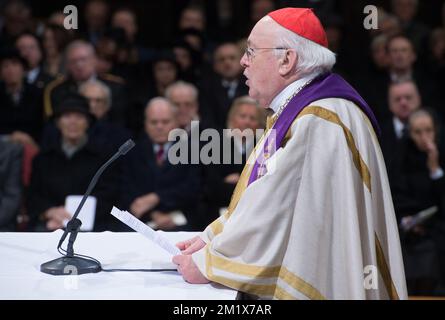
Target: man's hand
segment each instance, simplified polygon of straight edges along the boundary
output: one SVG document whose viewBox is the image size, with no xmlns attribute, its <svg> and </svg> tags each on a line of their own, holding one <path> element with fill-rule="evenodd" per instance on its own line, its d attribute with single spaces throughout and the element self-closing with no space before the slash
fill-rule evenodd
<svg viewBox="0 0 445 320">
<path fill-rule="evenodd" d="M 153 222 L 156 223 L 158 229 L 165 230 L 170 230 L 175 228 L 176 226 L 171 216 L 167 213 L 163 213 L 159 211 L 156 211 L 152 213 L 151 217 Z"/>
<path fill-rule="evenodd" d="M 144 196 L 139 197 L 134 200 L 130 207 L 130 211 L 138 218 L 140 218 L 148 211 L 152 209 L 158 205 L 160 200 L 158 195 L 154 193 L 151 193 Z"/>
<path fill-rule="evenodd" d="M 427 165 L 430 171 L 430 173 L 434 173 L 438 168 L 439 170 L 439 153 L 436 145 L 433 141 L 429 141 L 426 143 L 427 161 Z"/>
<path fill-rule="evenodd" d="M 186 282 L 194 284 L 205 284 L 211 282 L 206 278 L 205 278 L 196 265 L 193 261 L 191 255 L 178 255 L 173 257 L 172 261 L 177 265 L 177 270 L 183 277 Z"/>
<path fill-rule="evenodd" d="M 186 255 L 190 255 L 199 250 L 203 248 L 206 244 L 199 236 L 196 236 L 192 238 L 181 242 L 179 242 L 175 245 L 182 251 L 182 254 Z"/>
<path fill-rule="evenodd" d="M 47 220 L 46 226 L 48 230 L 54 230 L 59 229 L 64 227 L 64 221 L 67 220 L 71 219 L 71 215 L 67 212 L 63 206 L 59 206 L 61 207 L 54 207 L 47 210 L 44 214 L 44 215 Z"/>
</svg>

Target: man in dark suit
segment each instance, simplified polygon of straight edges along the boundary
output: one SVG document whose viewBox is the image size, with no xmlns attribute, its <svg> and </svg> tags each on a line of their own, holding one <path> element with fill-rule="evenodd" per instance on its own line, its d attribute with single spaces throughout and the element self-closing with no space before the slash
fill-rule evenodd
<svg viewBox="0 0 445 320">
<path fill-rule="evenodd" d="M 391 0 L 392 11 L 396 16 L 404 33 L 410 38 L 417 52 L 421 58 L 424 58 L 427 52 L 429 35 L 430 31 L 429 27 L 417 19 L 419 0 Z M 422 18 L 426 21 L 425 17 Z M 422 10 L 425 11 L 430 11 L 428 10 Z"/>
<path fill-rule="evenodd" d="M 229 109 L 234 99 L 240 96 L 248 94 L 248 88 L 245 83 L 246 79 L 242 73 L 242 68 L 239 62 L 242 55 L 238 46 L 234 43 L 225 43 L 216 48 L 214 55 L 214 62 L 213 66 L 215 74 L 206 79 L 200 86 L 201 100 L 200 104 L 201 108 L 200 112 L 203 119 L 212 126 L 219 129 L 225 128 Z"/>
<path fill-rule="evenodd" d="M 421 107 L 421 97 L 415 83 L 411 80 L 405 80 L 405 81 L 390 84 L 388 91 L 388 99 L 389 109 L 392 115 L 392 117 L 382 123 L 381 128 L 382 132 L 380 138 L 380 142 L 387 169 L 390 183 L 392 183 L 397 176 L 400 168 L 400 161 L 399 157 L 402 151 L 403 146 L 407 137 L 407 122 L 411 113 Z"/>
<path fill-rule="evenodd" d="M 15 44 L 21 55 L 28 63 L 28 68 L 26 76 L 27 82 L 34 85 L 38 88 L 43 91 L 44 87 L 55 79 L 50 75 L 45 72 L 42 67 L 43 55 L 43 51 L 41 43 L 39 38 L 35 34 L 28 32 L 22 34 L 16 39 Z"/>
<path fill-rule="evenodd" d="M 374 74 L 370 73 L 360 87 L 365 99 L 373 109 L 379 121 L 384 121 L 391 118 L 391 113 L 388 112 L 388 91 L 386 90 L 391 83 L 396 82 L 401 82 L 409 80 L 413 81 L 416 85 L 421 96 L 422 96 L 424 105 L 434 108 L 443 116 L 440 107 L 441 103 L 439 93 L 439 89 L 433 76 L 420 67 L 420 65 L 416 65 L 417 55 L 411 40 L 404 35 L 400 34 L 396 34 L 388 39 L 386 47 L 389 63 L 388 69 L 384 72 L 379 72 Z"/>
<path fill-rule="evenodd" d="M 415 82 L 421 95 L 424 99 L 424 104 L 435 108 L 439 108 L 438 93 L 438 89 L 431 75 L 426 72 L 420 66 L 416 66 L 415 63 L 418 59 L 418 55 L 411 40 L 407 36 L 401 35 L 395 35 L 388 40 L 387 47 L 390 64 L 389 72 L 390 82 L 399 82 L 405 80 L 411 80 Z"/>
<path fill-rule="evenodd" d="M 189 228 L 192 223 L 194 210 L 199 194 L 199 172 L 194 166 L 186 164 L 171 164 L 168 157 L 168 152 L 173 143 L 168 138 L 169 132 L 177 127 L 176 108 L 165 98 L 153 98 L 148 104 L 145 111 L 145 135 L 129 153 L 124 163 L 122 190 L 122 207 L 130 212 L 145 222 L 153 222 L 157 228 L 167 230 L 178 229 L 179 222 L 174 218 L 179 216 L 172 213 L 176 211 L 182 211 L 187 218 Z"/>
<path fill-rule="evenodd" d="M 85 39 L 95 45 L 103 35 L 105 32 L 109 18 L 110 12 L 110 6 L 106 1 L 102 0 L 90 0 L 85 4 L 84 13 L 85 24 L 80 25 L 85 28 L 81 32 L 85 38 Z"/>
<path fill-rule="evenodd" d="M 445 169 L 443 141 L 439 136 L 438 125 L 438 120 L 429 109 L 420 109 L 411 113 L 409 120 L 409 133 L 401 156 L 400 171 L 396 178 L 392 191 L 395 211 L 400 228 L 401 243 L 408 291 L 410 295 L 434 295 L 440 279 L 440 274 L 445 275 L 444 268 L 445 256 L 443 251 L 445 235 L 444 230 L 445 178 L 443 168 Z M 437 205 L 437 213 L 409 228 L 410 224 L 414 222 L 417 213 Z"/>
<path fill-rule="evenodd" d="M 110 88 L 112 95 L 112 103 L 110 111 L 110 121 L 125 125 L 127 114 L 127 97 L 125 83 L 123 79 L 109 74 L 97 75 L 95 67 L 96 65 L 96 57 L 94 47 L 86 41 L 78 40 L 73 42 L 66 48 L 66 67 L 68 71 L 68 76 L 57 79 L 52 82 L 46 87 L 44 95 L 44 103 L 45 113 L 48 118 L 55 112 L 54 107 L 60 104 L 66 95 L 72 93 L 77 93 L 80 85 L 89 80 L 97 78 L 106 84 Z"/>
</svg>

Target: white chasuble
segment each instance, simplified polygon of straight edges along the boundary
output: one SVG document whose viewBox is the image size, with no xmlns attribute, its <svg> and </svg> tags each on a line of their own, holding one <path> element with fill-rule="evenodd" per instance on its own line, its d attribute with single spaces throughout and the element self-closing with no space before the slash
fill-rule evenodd
<svg viewBox="0 0 445 320">
<path fill-rule="evenodd" d="M 210 280 L 264 299 L 407 299 L 407 293 L 398 230 L 385 165 L 377 138 L 368 119 L 356 105 L 344 99 L 330 98 L 313 102 L 304 108 L 292 125 L 286 144 L 278 149 L 265 163 L 267 173 L 247 187 L 251 166 L 247 165 L 237 186 L 228 212 L 208 226 L 200 236 L 208 245 L 191 256 L 200 271 Z"/>
</svg>

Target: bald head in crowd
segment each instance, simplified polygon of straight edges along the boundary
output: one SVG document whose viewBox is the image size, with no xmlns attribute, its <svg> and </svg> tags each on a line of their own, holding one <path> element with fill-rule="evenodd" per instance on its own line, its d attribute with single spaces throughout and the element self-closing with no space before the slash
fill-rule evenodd
<svg viewBox="0 0 445 320">
<path fill-rule="evenodd" d="M 156 97 L 149 101 L 145 109 L 144 116 L 145 114 L 145 130 L 147 134 L 153 143 L 160 144 L 164 144 L 168 142 L 168 138 L 170 131 L 177 128 L 177 122 L 176 118 L 177 110 L 175 106 L 167 99 L 160 97 Z"/>
<path fill-rule="evenodd" d="M 165 96 L 169 100 L 177 107 L 177 115 L 178 125 L 182 128 L 186 128 L 190 126 L 192 121 L 198 119 L 198 111 L 199 107 L 198 100 L 198 91 L 196 87 L 192 84 L 182 81 L 178 81 L 169 86 L 166 90 Z"/>
<path fill-rule="evenodd" d="M 411 113 L 416 110 L 420 108 L 421 104 L 421 98 L 417 87 L 415 83 L 410 80 L 397 83 L 392 83 L 389 88 L 388 100 L 390 110 L 394 116 L 398 118 L 402 122 L 406 123 Z"/>
</svg>

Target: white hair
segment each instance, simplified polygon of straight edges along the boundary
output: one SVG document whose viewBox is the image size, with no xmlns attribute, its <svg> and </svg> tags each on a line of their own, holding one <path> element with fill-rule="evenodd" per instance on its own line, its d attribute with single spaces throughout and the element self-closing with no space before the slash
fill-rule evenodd
<svg viewBox="0 0 445 320">
<path fill-rule="evenodd" d="M 182 88 L 183 88 L 189 91 L 192 95 L 194 100 L 198 101 L 198 90 L 193 84 L 180 80 L 175 82 L 167 87 L 165 93 L 165 97 L 170 100 L 171 100 L 172 92 L 177 89 Z"/>
<path fill-rule="evenodd" d="M 162 104 L 166 104 L 172 112 L 172 113 L 175 117 L 177 112 L 177 107 L 169 100 L 163 97 L 157 96 L 159 97 L 155 97 L 148 101 L 147 105 L 146 105 L 144 114 L 146 115 L 149 109 L 155 105 L 160 103 Z"/>
<path fill-rule="evenodd" d="M 105 97 L 106 101 L 107 107 L 110 107 L 112 102 L 111 90 L 110 89 L 105 83 L 99 80 L 95 79 L 91 79 L 79 85 L 79 93 L 83 95 L 84 95 L 87 88 L 92 87 L 97 87 L 101 89 Z"/>
<path fill-rule="evenodd" d="M 302 77 L 310 74 L 323 73 L 331 71 L 336 61 L 335 53 L 324 47 L 312 41 L 300 36 L 276 23 L 271 17 L 265 16 L 263 21 L 274 21 L 277 27 L 276 41 L 275 46 L 278 48 L 288 48 L 293 49 L 296 51 L 298 58 L 297 64 L 295 72 L 299 74 Z M 276 49 L 275 53 L 277 57 L 282 56 L 283 50 Z"/>
</svg>

